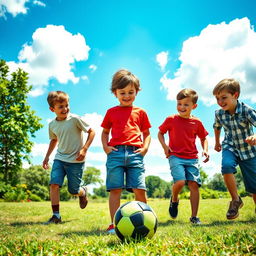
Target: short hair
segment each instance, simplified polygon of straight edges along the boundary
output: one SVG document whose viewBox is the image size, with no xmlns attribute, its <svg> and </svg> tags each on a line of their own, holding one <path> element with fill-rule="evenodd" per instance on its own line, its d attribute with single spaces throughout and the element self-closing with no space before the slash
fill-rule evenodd
<svg viewBox="0 0 256 256">
<path fill-rule="evenodd" d="M 69 97 L 68 94 L 62 91 L 53 91 L 49 92 L 47 99 L 48 103 L 50 107 L 55 107 L 53 106 L 57 103 L 61 103 L 65 101 L 69 101 Z"/>
<path fill-rule="evenodd" d="M 181 100 L 185 98 L 189 98 L 187 97 L 191 98 L 192 102 L 195 104 L 196 104 L 198 99 L 198 95 L 197 92 L 192 89 L 186 88 L 182 90 L 177 94 L 176 98 L 177 100 Z"/>
<path fill-rule="evenodd" d="M 238 92 L 238 97 L 240 94 L 240 85 L 238 81 L 230 78 L 231 79 L 224 79 L 219 82 L 214 88 L 213 91 L 213 95 L 217 95 L 218 94 L 223 90 L 225 90 L 233 95 L 234 94 L 237 92 Z"/>
<path fill-rule="evenodd" d="M 117 89 L 122 89 L 126 87 L 127 85 L 132 84 L 135 88 L 137 93 L 140 89 L 141 91 L 139 79 L 133 74 L 129 71 L 125 69 L 120 69 L 114 74 L 112 79 L 111 90 L 113 94 Z"/>
</svg>

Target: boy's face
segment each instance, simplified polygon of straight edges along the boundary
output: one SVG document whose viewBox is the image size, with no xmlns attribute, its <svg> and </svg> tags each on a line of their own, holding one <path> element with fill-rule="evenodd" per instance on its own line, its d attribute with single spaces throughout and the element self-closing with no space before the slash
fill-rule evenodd
<svg viewBox="0 0 256 256">
<path fill-rule="evenodd" d="M 121 89 L 116 89 L 116 91 L 114 93 L 118 100 L 119 100 L 120 104 L 120 106 L 129 107 L 127 106 L 132 106 L 134 100 L 135 100 L 137 93 L 137 92 L 133 84 L 128 84 L 125 88 Z"/>
<path fill-rule="evenodd" d="M 68 101 L 64 101 L 60 103 L 60 102 L 55 103 L 54 107 L 50 107 L 50 110 L 56 114 L 57 118 L 55 118 L 59 121 L 64 120 L 67 118 L 69 111 L 69 103 Z"/>
<path fill-rule="evenodd" d="M 192 110 L 196 108 L 197 106 L 198 105 L 193 103 L 191 98 L 190 97 L 186 97 L 186 98 L 179 100 L 177 100 L 177 110 L 180 116 L 184 118 L 190 118 Z"/>
<path fill-rule="evenodd" d="M 223 110 L 228 111 L 232 114 L 234 113 L 237 105 L 238 93 L 236 93 L 232 94 L 225 90 L 221 90 L 217 95 L 215 95 L 217 102 L 217 103 Z"/>
</svg>

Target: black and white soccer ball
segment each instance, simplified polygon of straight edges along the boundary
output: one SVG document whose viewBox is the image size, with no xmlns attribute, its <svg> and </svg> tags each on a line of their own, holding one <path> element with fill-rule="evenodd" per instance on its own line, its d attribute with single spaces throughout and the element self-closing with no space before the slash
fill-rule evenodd
<svg viewBox="0 0 256 256">
<path fill-rule="evenodd" d="M 122 240 L 126 239 L 130 239 L 139 240 L 143 238 L 152 238 L 155 233 L 157 229 L 158 222 L 157 217 L 155 213 L 151 207 L 146 204 L 142 202 L 136 201 L 132 201 L 124 204 L 119 207 L 115 214 L 114 218 L 115 230 L 118 237 Z"/>
</svg>

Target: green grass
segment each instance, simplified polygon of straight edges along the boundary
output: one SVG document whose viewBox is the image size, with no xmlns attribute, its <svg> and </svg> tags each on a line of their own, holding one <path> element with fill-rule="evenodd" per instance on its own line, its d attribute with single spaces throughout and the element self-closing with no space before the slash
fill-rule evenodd
<svg viewBox="0 0 256 256">
<path fill-rule="evenodd" d="M 107 235 L 104 231 L 107 227 L 109 223 L 108 202 L 90 200 L 89 204 L 85 210 L 79 210 L 78 201 L 65 202 L 61 202 L 61 211 L 63 223 L 58 225 L 42 225 L 51 216 L 50 202 L 10 203 L 0 203 L 0 255 L 118 255 L 212 255 L 256 255 L 256 216 L 252 199 L 248 197 L 244 199 L 244 207 L 240 210 L 240 214 L 239 218 L 233 221 L 226 221 L 225 216 L 228 205 L 228 199 L 221 199 L 201 200 L 200 204 L 199 215 L 203 224 L 202 226 L 194 226 L 190 224 L 188 220 L 190 216 L 190 207 L 189 200 L 180 200 L 179 214 L 176 220 L 171 220 L 168 213 L 169 200 L 149 200 L 148 203 L 155 211 L 158 217 L 159 225 L 156 233 L 152 239 L 148 239 L 138 242 L 122 243 L 116 235 Z"/>
</svg>

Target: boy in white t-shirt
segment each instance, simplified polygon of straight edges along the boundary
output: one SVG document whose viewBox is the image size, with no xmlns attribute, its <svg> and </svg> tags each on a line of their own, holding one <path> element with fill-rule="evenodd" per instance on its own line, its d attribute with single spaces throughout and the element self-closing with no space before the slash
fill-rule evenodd
<svg viewBox="0 0 256 256">
<path fill-rule="evenodd" d="M 50 195 L 53 214 L 46 224 L 56 223 L 57 224 L 61 222 L 61 218 L 59 210 L 59 203 L 60 199 L 59 194 L 59 189 L 62 185 L 65 177 L 67 174 L 69 192 L 73 195 L 79 196 L 80 209 L 85 208 L 88 202 L 87 197 L 87 190 L 83 183 L 82 179 L 85 157 L 88 149 L 94 138 L 95 134 L 94 130 L 78 116 L 69 113 L 69 97 L 65 92 L 59 91 L 53 91 L 48 94 L 47 100 L 50 106 L 50 110 L 56 114 L 56 118 L 49 123 L 49 136 L 51 141 L 43 163 L 43 168 L 48 170 L 49 166 L 48 163 L 50 155 L 58 142 L 58 147 L 52 167 L 50 185 Z M 88 138 L 83 146 L 83 136 L 82 132 L 88 132 Z"/>
</svg>

